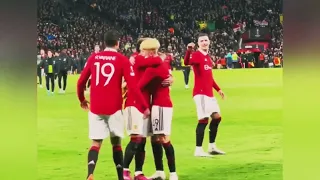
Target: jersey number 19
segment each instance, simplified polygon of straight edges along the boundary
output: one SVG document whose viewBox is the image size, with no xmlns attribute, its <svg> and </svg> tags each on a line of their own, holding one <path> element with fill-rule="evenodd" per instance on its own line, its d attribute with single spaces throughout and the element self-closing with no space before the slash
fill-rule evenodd
<svg viewBox="0 0 320 180">
<path fill-rule="evenodd" d="M 111 63 L 105 63 L 101 65 L 101 63 L 100 62 L 96 62 L 94 63 L 96 70 L 96 81 L 95 83 L 97 87 L 100 83 L 100 77 L 101 75 L 106 78 L 106 82 L 105 80 L 103 87 L 104 86 L 108 85 L 113 76 L 115 72 L 115 68 L 113 64 Z M 108 67 L 110 68 L 110 72 L 108 73 L 106 73 L 106 68 Z"/>
</svg>

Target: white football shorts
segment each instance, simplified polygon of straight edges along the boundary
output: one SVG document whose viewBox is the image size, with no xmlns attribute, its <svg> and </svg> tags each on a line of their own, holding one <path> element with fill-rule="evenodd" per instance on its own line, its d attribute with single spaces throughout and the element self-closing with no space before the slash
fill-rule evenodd
<svg viewBox="0 0 320 180">
<path fill-rule="evenodd" d="M 195 102 L 196 106 L 198 120 L 200 120 L 204 118 L 209 118 L 212 114 L 213 113 L 218 112 L 216 113 L 220 113 L 220 108 L 218 104 L 217 100 L 215 97 L 211 97 L 204 95 L 195 95 L 193 98 Z"/>
<path fill-rule="evenodd" d="M 115 137 L 119 137 L 123 138 L 124 136 L 124 127 L 125 129 L 123 116 L 121 110 L 118 111 L 112 115 L 98 115 L 91 112 L 90 111 L 88 115 L 89 123 L 89 138 L 93 140 L 101 140 L 110 137 L 108 136 Z"/>
<path fill-rule="evenodd" d="M 143 119 L 143 113 L 140 112 L 137 108 L 133 106 L 129 106 L 124 109 L 124 118 L 128 135 L 140 135 L 144 137 L 147 137 L 148 135 L 148 131 L 150 123 L 150 119 Z"/>
<path fill-rule="evenodd" d="M 162 107 L 154 105 L 151 110 L 151 118 L 152 130 L 152 134 L 156 135 L 159 134 L 170 135 L 171 133 L 171 127 L 173 115 L 173 108 L 171 107 Z"/>
</svg>

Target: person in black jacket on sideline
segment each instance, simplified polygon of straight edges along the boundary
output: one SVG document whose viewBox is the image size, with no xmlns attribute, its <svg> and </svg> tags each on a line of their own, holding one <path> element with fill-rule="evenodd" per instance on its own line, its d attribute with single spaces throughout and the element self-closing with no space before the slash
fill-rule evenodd
<svg viewBox="0 0 320 180">
<path fill-rule="evenodd" d="M 80 57 L 80 61 L 81 71 L 82 71 L 87 61 L 87 60 L 91 54 L 90 53 L 88 48 L 87 48 L 82 52 L 84 53 L 81 53 Z"/>
<path fill-rule="evenodd" d="M 67 55 L 66 49 L 63 49 L 60 54 L 59 56 L 58 76 L 58 85 L 60 90 L 59 93 L 65 93 L 65 92 L 67 85 L 67 80 L 68 72 L 71 68 L 72 63 L 72 59 Z M 63 88 L 61 82 L 63 79 Z"/>
<path fill-rule="evenodd" d="M 44 87 L 42 85 L 42 77 L 40 64 L 42 60 L 41 59 L 41 55 L 38 55 L 37 58 L 37 74 L 39 82 L 40 83 L 38 83 L 40 88 Z"/>
<path fill-rule="evenodd" d="M 57 50 L 54 54 L 54 59 L 56 63 L 57 68 L 59 68 L 59 53 Z M 57 81 L 58 75 L 58 71 L 55 75 L 54 79 L 56 80 L 54 81 Z"/>
<path fill-rule="evenodd" d="M 46 86 L 48 94 L 48 95 L 53 94 L 54 94 L 55 82 L 54 77 L 57 72 L 57 66 L 53 56 L 53 54 L 51 50 L 48 50 L 47 54 L 47 58 L 43 59 L 40 64 L 40 67 L 44 69 L 45 76 L 46 82 Z M 50 82 L 51 84 L 51 92 L 50 89 Z"/>
</svg>

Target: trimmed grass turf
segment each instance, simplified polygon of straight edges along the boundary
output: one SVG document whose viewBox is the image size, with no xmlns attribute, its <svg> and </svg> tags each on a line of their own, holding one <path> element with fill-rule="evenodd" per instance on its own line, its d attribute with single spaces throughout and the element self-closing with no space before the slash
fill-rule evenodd
<svg viewBox="0 0 320 180">
<path fill-rule="evenodd" d="M 177 169 L 180 180 L 282 180 L 282 127 L 281 123 L 282 115 L 282 69 L 242 69 L 240 70 L 215 70 L 214 75 L 218 83 L 225 92 L 227 99 L 223 101 L 218 97 L 222 113 L 222 123 L 220 127 L 217 141 L 220 148 L 227 152 L 227 156 L 216 156 L 210 159 L 193 157 L 195 142 L 195 129 L 197 121 L 194 103 L 192 99 L 193 73 L 191 73 L 190 89 L 186 90 L 184 88 L 182 71 L 174 71 L 175 82 L 172 88 L 172 96 L 174 104 L 174 111 L 172 141 L 175 148 Z M 87 113 L 81 110 L 76 95 L 76 83 L 78 76 L 72 74 L 68 79 L 68 86 L 67 93 L 63 95 L 58 94 L 47 96 L 45 89 L 38 89 L 38 180 L 74 180 L 85 179 L 87 164 L 87 151 L 90 144 L 87 132 Z M 111 154 L 112 150 L 107 139 L 101 150 L 95 174 L 96 180 L 117 180 Z M 145 175 L 151 175 L 154 171 L 154 165 L 151 147 L 149 141 L 147 142 L 146 159 L 144 169 Z M 207 149 L 208 135 L 206 130 L 204 145 L 205 150 Z M 127 143 L 128 137 L 123 142 L 123 150 Z M 164 158 L 165 169 L 168 175 L 168 169 Z M 134 161 L 131 166 L 132 171 L 134 167 Z"/>
</svg>

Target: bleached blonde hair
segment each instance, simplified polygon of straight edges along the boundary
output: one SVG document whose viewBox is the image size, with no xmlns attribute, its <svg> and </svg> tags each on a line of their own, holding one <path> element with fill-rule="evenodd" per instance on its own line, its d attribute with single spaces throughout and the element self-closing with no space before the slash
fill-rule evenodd
<svg viewBox="0 0 320 180">
<path fill-rule="evenodd" d="M 140 46 L 140 50 L 158 50 L 160 47 L 160 43 L 157 39 L 153 38 L 148 38 L 143 41 L 142 42 Z"/>
</svg>

